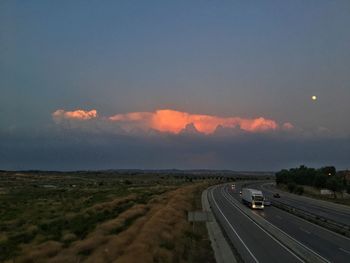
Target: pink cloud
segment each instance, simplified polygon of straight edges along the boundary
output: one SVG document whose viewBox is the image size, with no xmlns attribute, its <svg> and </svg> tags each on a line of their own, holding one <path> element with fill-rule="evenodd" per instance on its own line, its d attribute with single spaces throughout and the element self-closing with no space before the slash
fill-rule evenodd
<svg viewBox="0 0 350 263">
<path fill-rule="evenodd" d="M 89 120 L 98 117 L 97 112 L 98 111 L 94 109 L 89 111 L 82 110 L 80 109 L 72 111 L 67 111 L 60 109 L 52 113 L 52 116 L 54 120 L 59 121 L 64 119 L 77 120 Z"/>
<path fill-rule="evenodd" d="M 194 114 L 168 109 L 161 109 L 154 112 L 137 112 L 122 114 L 118 114 L 108 118 L 110 121 L 117 122 L 128 127 L 133 126 L 144 129 L 153 129 L 162 132 L 167 132 L 177 134 L 184 130 L 188 125 L 192 125 L 199 132 L 206 134 L 213 134 L 218 126 L 233 128 L 239 128 L 245 131 L 252 132 L 262 132 L 271 130 L 275 130 L 278 128 L 278 124 L 273 120 L 267 119 L 262 117 L 253 119 L 248 119 L 236 117 L 220 117 L 212 115 Z"/>
<path fill-rule="evenodd" d="M 218 128 L 222 128 L 235 129 L 255 133 L 272 131 L 280 129 L 293 129 L 292 123 L 285 123 L 280 127 L 276 121 L 262 117 L 256 118 L 228 117 L 222 117 L 213 115 L 201 114 L 194 114 L 186 112 L 169 109 L 160 109 L 153 112 L 133 112 L 121 114 L 117 114 L 112 116 L 99 118 L 96 110 L 85 111 L 80 109 L 72 111 L 67 111 L 60 109 L 51 114 L 53 118 L 57 123 L 63 120 L 84 121 L 94 119 L 100 120 L 98 125 L 110 129 L 117 128 L 127 133 L 137 131 L 153 131 L 177 134 L 189 130 L 204 134 L 212 134 L 216 132 Z"/>
<path fill-rule="evenodd" d="M 294 129 L 294 125 L 288 122 L 287 122 L 283 124 L 282 127 L 284 130 L 289 130 Z"/>
</svg>

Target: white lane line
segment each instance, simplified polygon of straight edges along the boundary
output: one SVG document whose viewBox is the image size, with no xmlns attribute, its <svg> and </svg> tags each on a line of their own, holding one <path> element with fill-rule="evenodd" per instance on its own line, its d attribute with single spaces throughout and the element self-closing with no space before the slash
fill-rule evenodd
<svg viewBox="0 0 350 263">
<path fill-rule="evenodd" d="M 350 250 L 349 252 L 348 250 L 341 248 L 338 249 L 348 254 L 350 254 Z"/>
<path fill-rule="evenodd" d="M 254 260 L 256 263 L 260 263 L 259 262 L 248 247 L 244 242 L 232 225 L 222 211 L 219 207 L 215 199 L 213 194 L 213 190 L 211 188 L 211 196 L 214 203 L 218 210 L 226 221 L 230 227 L 231 229 L 235 234 L 243 245 Z"/>
<path fill-rule="evenodd" d="M 330 261 L 325 258 L 318 253 L 311 249 L 294 238 L 282 230 L 271 223 L 264 219 L 262 220 L 264 220 L 269 223 L 270 223 L 270 225 L 281 232 L 285 235 L 287 236 L 295 242 L 297 243 L 303 247 L 307 250 L 313 253 L 319 257 L 326 262 L 330 263 Z M 248 218 L 256 224 L 257 224 L 256 222 L 251 219 L 251 218 L 246 215 L 241 211 L 240 212 L 242 213 Z M 237 206 L 230 200 L 229 200 L 231 203 L 232 204 L 238 208 L 238 210 L 242 210 Z M 232 199 L 233 197 L 228 194 Z M 265 231 L 264 229 L 261 230 Z M 258 226 L 260 227 L 259 224 Z"/>
<path fill-rule="evenodd" d="M 308 234 L 310 234 L 312 233 L 308 231 L 303 228 L 299 227 L 300 230 Z"/>
<path fill-rule="evenodd" d="M 289 213 L 285 211 L 281 210 L 285 213 L 288 213 L 290 216 L 295 217 L 299 220 L 303 221 L 314 226 L 315 227 L 328 232 L 331 234 L 341 238 L 342 239 L 346 239 L 350 241 L 350 238 L 346 236 L 340 234 L 336 232 L 334 232 L 328 229 L 316 224 L 309 221 L 303 218 L 297 216 L 291 213 Z"/>
<path fill-rule="evenodd" d="M 231 200 L 226 197 L 225 191 L 221 187 L 221 191 L 224 198 L 234 207 L 242 214 L 246 217 L 252 222 L 266 234 L 277 243 L 291 254 L 301 262 L 306 262 L 302 259 L 287 247 L 278 240 L 264 229 L 253 220 L 244 213 L 243 213 L 239 207 L 234 204 Z"/>
</svg>

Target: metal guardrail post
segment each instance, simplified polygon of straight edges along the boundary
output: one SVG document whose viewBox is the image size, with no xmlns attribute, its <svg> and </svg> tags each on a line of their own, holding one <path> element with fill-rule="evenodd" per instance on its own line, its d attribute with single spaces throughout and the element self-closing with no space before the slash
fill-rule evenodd
<svg viewBox="0 0 350 263">
<path fill-rule="evenodd" d="M 299 208 L 294 207 L 278 201 L 275 200 L 271 202 L 272 205 L 280 209 L 284 210 L 302 218 L 311 222 L 317 224 L 330 230 L 346 236 L 350 237 L 350 226 L 348 225 L 342 224 L 318 215 L 309 212 Z"/>
</svg>

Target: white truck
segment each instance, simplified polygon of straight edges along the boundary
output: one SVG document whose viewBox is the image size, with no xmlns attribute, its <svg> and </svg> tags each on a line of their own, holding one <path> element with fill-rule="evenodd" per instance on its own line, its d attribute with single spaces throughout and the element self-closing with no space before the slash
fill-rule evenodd
<svg viewBox="0 0 350 263">
<path fill-rule="evenodd" d="M 264 197 L 261 191 L 259 190 L 247 188 L 243 188 L 242 191 L 242 202 L 247 205 L 253 209 L 263 209 L 264 207 Z"/>
</svg>

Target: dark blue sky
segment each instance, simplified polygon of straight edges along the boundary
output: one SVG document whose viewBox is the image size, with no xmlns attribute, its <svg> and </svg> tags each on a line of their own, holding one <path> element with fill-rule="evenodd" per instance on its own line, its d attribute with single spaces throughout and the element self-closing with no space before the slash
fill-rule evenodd
<svg viewBox="0 0 350 263">
<path fill-rule="evenodd" d="M 249 170 L 264 169 L 276 169 L 301 163 L 319 165 L 335 164 L 348 169 L 350 158 L 350 124 L 348 116 L 350 112 L 350 1 L 321 1 L 188 1 L 128 1 L 0 1 L 0 168 L 9 169 L 41 168 L 46 169 L 151 168 L 224 168 Z M 162 134 L 159 130 L 153 135 L 136 133 L 132 124 L 125 133 L 125 124 L 117 127 L 106 123 L 106 118 L 117 114 L 135 112 L 153 112 L 159 109 L 171 109 L 188 113 L 248 119 L 263 117 L 279 124 L 292 123 L 293 129 L 287 133 L 280 128 L 270 132 L 219 136 L 219 132 L 209 135 Z M 64 123 L 53 120 L 52 113 L 59 109 L 66 111 L 97 109 L 99 120 L 85 122 L 65 119 Z M 260 149 L 268 140 L 271 152 Z M 319 97 L 315 102 L 310 99 L 312 95 Z M 243 151 L 251 154 L 238 154 Z"/>
</svg>

